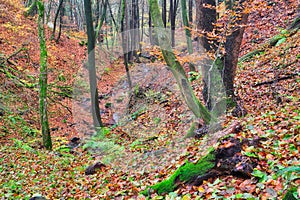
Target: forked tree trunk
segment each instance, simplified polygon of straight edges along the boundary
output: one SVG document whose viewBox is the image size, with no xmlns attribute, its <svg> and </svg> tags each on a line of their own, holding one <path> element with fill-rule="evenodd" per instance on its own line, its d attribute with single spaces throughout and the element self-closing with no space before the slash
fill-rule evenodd
<svg viewBox="0 0 300 200">
<path fill-rule="evenodd" d="M 242 3 L 243 5 L 244 0 L 240 0 L 237 7 L 235 8 L 235 12 L 237 16 L 231 16 L 230 20 L 228 27 L 233 27 L 233 30 L 230 30 L 230 33 L 225 33 L 227 34 L 225 43 L 220 45 L 224 46 L 226 54 L 224 55 L 216 55 L 216 58 L 214 62 L 206 61 L 205 60 L 202 66 L 203 72 L 203 81 L 204 85 L 203 92 L 203 97 L 207 107 L 210 110 L 214 109 L 215 105 L 215 101 L 211 94 L 214 92 L 210 82 L 214 79 L 212 76 L 211 69 L 213 68 L 218 70 L 218 72 L 213 70 L 214 72 L 219 74 L 222 78 L 223 83 L 227 98 L 227 106 L 232 107 L 236 106 L 236 102 L 237 98 L 234 93 L 234 81 L 238 59 L 239 52 L 244 30 L 244 26 L 247 22 L 248 14 L 244 13 Z M 211 38 L 207 35 L 213 32 L 217 17 L 216 12 L 216 5 L 214 0 L 197 0 L 197 23 L 198 29 L 202 31 L 200 39 L 200 43 L 206 52 L 210 52 L 215 54 L 219 54 L 219 52 L 216 52 L 219 45 L 215 38 Z M 228 7 L 232 7 L 231 2 Z M 213 63 L 217 65 L 213 67 Z M 234 18 L 238 20 L 233 21 Z"/>
</svg>

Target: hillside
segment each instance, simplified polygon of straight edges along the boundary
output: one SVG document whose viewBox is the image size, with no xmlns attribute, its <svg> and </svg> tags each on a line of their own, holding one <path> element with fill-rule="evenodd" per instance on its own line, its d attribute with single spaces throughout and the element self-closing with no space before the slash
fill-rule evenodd
<svg viewBox="0 0 300 200">
<path fill-rule="evenodd" d="M 143 59 L 130 66 L 134 88 L 135 98 L 126 95 L 128 87 L 122 57 L 118 56 L 108 59 L 107 51 L 100 49 L 97 58 L 101 64 L 98 80 L 99 98 L 102 118 L 106 127 L 96 134 L 89 132 L 90 127 L 88 97 L 86 93 L 77 95 L 75 89 L 86 88 L 86 70 L 85 66 L 87 47 L 81 43 L 87 38 L 83 32 L 63 32 L 59 42 L 50 41 L 51 29 L 47 27 L 46 32 L 48 55 L 48 81 L 49 85 L 48 104 L 49 120 L 53 142 L 53 151 L 46 151 L 43 147 L 38 114 L 39 42 L 37 34 L 37 17 L 24 17 L 25 7 L 17 0 L 10 1 L 0 0 L 0 164 L 0 198 L 5 199 L 28 199 L 37 193 L 49 199 L 282 199 L 289 190 L 300 198 L 299 176 L 300 126 L 300 67 L 300 34 L 298 30 L 293 34 L 284 37 L 274 45 L 249 58 L 239 62 L 235 83 L 236 89 L 248 114 L 242 118 L 235 117 L 229 112 L 225 114 L 222 124 L 225 128 L 238 122 L 241 129 L 225 137 L 233 138 L 217 143 L 218 135 L 210 135 L 184 140 L 194 119 L 192 113 L 185 104 L 171 72 L 167 68 L 157 47 L 148 49 L 143 53 L 153 56 L 155 60 Z M 169 177 L 180 166 L 187 162 L 196 162 L 207 150 L 208 146 L 231 147 L 236 140 L 259 141 L 255 146 L 243 146 L 240 154 L 256 161 L 254 170 L 248 178 L 231 175 L 224 175 L 206 179 L 199 185 L 180 184 L 177 190 L 161 196 L 153 192 L 146 197 L 139 193 L 147 188 Z M 256 0 L 250 13 L 249 22 L 244 35 L 240 57 L 259 48 L 274 36 L 284 31 L 297 15 L 298 1 L 267 1 Z M 178 60 L 183 64 L 190 58 L 184 53 L 176 50 Z M 193 88 L 201 99 L 201 85 L 193 81 Z M 93 175 L 86 175 L 94 171 Z"/>
</svg>

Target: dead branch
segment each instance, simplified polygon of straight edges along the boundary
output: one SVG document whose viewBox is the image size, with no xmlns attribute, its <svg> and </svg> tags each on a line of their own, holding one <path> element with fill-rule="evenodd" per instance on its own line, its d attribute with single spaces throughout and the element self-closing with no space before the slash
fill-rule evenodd
<svg viewBox="0 0 300 200">
<path fill-rule="evenodd" d="M 285 76 L 275 79 L 267 81 L 262 82 L 252 85 L 252 87 L 257 87 L 262 85 L 271 84 L 284 80 L 290 79 L 296 77 L 294 76 L 299 76 L 300 74 L 299 72 L 295 73 L 294 73 L 290 75 Z"/>
</svg>

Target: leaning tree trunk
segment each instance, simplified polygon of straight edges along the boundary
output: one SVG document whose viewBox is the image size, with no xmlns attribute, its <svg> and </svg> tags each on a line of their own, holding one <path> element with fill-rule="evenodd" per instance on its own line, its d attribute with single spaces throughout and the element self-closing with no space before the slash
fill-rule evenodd
<svg viewBox="0 0 300 200">
<path fill-rule="evenodd" d="M 87 29 L 88 41 L 88 59 L 89 79 L 90 88 L 91 102 L 92 112 L 93 122 L 94 128 L 103 127 L 102 120 L 101 120 L 99 104 L 98 97 L 98 93 L 96 76 L 95 59 L 95 38 L 93 25 L 92 16 L 91 4 L 90 0 L 84 0 L 84 5 L 86 20 Z"/>
<path fill-rule="evenodd" d="M 40 94 L 40 102 L 39 100 L 40 108 L 40 121 L 42 130 L 43 144 L 44 145 L 46 149 L 51 150 L 52 148 L 52 144 L 49 126 L 47 111 L 47 53 L 45 37 L 44 24 L 44 4 L 42 1 L 38 0 L 37 2 L 38 12 L 38 33 L 40 44 L 40 74 L 39 78 Z"/>
<path fill-rule="evenodd" d="M 201 103 L 197 97 L 196 97 L 187 77 L 185 71 L 177 59 L 175 55 L 172 50 L 171 43 L 170 39 L 168 35 L 163 29 L 163 22 L 161 17 L 157 0 L 149 0 L 150 6 L 151 14 L 155 28 L 154 29 L 158 38 L 159 45 L 161 49 L 164 58 L 167 64 L 174 76 L 180 89 L 182 95 L 185 101 L 197 118 L 202 118 L 204 122 L 208 125 L 213 122 L 216 120 L 211 116 L 209 112 Z"/>
</svg>

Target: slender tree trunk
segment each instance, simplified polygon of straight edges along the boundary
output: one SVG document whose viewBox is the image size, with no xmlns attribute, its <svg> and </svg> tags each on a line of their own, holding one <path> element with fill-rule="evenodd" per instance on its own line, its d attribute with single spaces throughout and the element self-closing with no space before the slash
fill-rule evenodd
<svg viewBox="0 0 300 200">
<path fill-rule="evenodd" d="M 166 7 L 167 1 L 166 0 L 162 0 L 162 18 L 165 29 L 166 27 L 166 22 L 167 24 L 166 16 L 167 18 L 166 11 Z"/>
<path fill-rule="evenodd" d="M 102 120 L 101 120 L 99 104 L 98 99 L 98 93 L 96 76 L 95 61 L 95 34 L 93 26 L 92 15 L 91 3 L 90 0 L 84 0 L 84 6 L 86 18 L 86 22 L 88 39 L 88 55 L 89 83 L 90 85 L 91 103 L 93 120 L 94 128 L 103 127 Z"/>
<path fill-rule="evenodd" d="M 190 28 L 188 20 L 187 10 L 186 5 L 186 0 L 181 0 L 182 17 L 183 23 L 185 27 L 185 31 L 187 42 L 188 49 L 188 53 L 191 54 L 193 53 L 193 49 L 192 45 L 191 36 Z"/>
<path fill-rule="evenodd" d="M 189 11 L 188 9 L 189 16 L 188 14 L 189 18 L 189 22 L 192 23 L 193 23 L 193 0 L 188 0 L 189 6 Z"/>
<path fill-rule="evenodd" d="M 40 106 L 40 120 L 42 132 L 43 142 L 43 144 L 47 150 L 52 150 L 52 144 L 49 126 L 48 120 L 47 109 L 47 53 L 45 37 L 44 24 L 44 3 L 40 0 L 37 1 L 38 13 L 38 33 L 40 44 L 40 74 L 39 78 L 40 94 L 40 98 L 39 102 Z"/>
<path fill-rule="evenodd" d="M 59 5 L 56 12 L 53 25 L 53 29 L 51 37 L 51 40 L 54 40 L 55 39 L 55 35 L 57 23 L 57 21 L 59 14 L 61 11 L 61 10 L 63 3 L 64 0 L 60 0 Z"/>
<path fill-rule="evenodd" d="M 144 9 L 145 11 L 144 6 L 145 0 L 142 0 L 142 11 L 141 20 L 141 24 L 140 29 L 141 27 L 141 32 L 140 41 L 143 42 L 144 32 Z M 141 53 L 142 49 L 142 45 L 140 42 L 140 48 L 139 50 Z"/>
<path fill-rule="evenodd" d="M 64 5 L 61 6 L 60 15 L 59 30 L 58 35 L 56 39 L 56 43 L 58 43 L 60 39 L 62 30 L 63 18 L 65 12 L 65 8 Z"/>
<path fill-rule="evenodd" d="M 174 17 L 173 14 L 174 16 L 174 0 L 170 0 L 170 4 L 169 17 L 170 22 L 171 26 L 171 44 L 173 48 L 175 45 L 175 21 L 173 21 Z"/>
<path fill-rule="evenodd" d="M 48 24 L 51 12 L 53 1 L 54 0 L 50 0 L 48 7 L 47 13 L 46 16 L 46 24 Z"/>
<path fill-rule="evenodd" d="M 96 31 L 99 24 L 100 14 L 102 14 L 102 12 L 100 12 L 100 0 L 96 0 L 95 4 L 96 2 L 96 8 L 94 14 L 95 12 L 95 23 L 94 21 L 95 25 L 95 29 Z M 97 39 L 97 34 L 95 36 Z"/>
<path fill-rule="evenodd" d="M 152 24 L 152 18 L 150 8 L 150 4 L 149 7 L 149 12 L 148 16 L 149 14 L 149 19 L 148 23 L 149 27 L 149 36 L 150 44 L 153 45 L 154 44 L 153 39 L 153 35 L 152 34 L 153 30 L 152 27 L 153 29 Z"/>
<path fill-rule="evenodd" d="M 128 22 L 126 19 L 126 13 L 127 7 L 126 9 L 127 3 L 126 5 L 126 0 L 122 0 L 122 8 L 121 13 L 122 11 L 121 18 L 121 26 L 122 42 L 123 54 L 124 64 L 126 72 L 129 88 L 129 94 L 131 94 L 132 86 L 132 81 L 131 81 L 129 69 L 128 64 L 128 56 L 129 48 L 128 41 L 129 33 L 126 27 L 128 27 Z"/>
<path fill-rule="evenodd" d="M 99 33 L 106 17 L 107 10 L 108 0 L 105 0 L 102 12 L 101 13 L 100 22 L 97 21 L 98 25 L 96 29 L 95 37 L 97 38 L 101 38 L 100 37 Z M 100 41 L 103 39 L 98 40 Z"/>
</svg>

